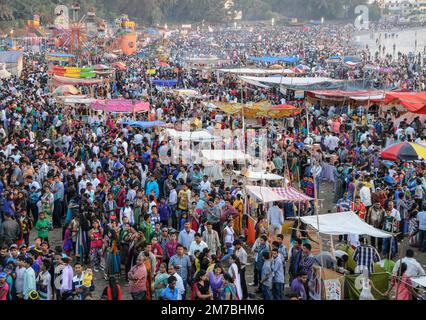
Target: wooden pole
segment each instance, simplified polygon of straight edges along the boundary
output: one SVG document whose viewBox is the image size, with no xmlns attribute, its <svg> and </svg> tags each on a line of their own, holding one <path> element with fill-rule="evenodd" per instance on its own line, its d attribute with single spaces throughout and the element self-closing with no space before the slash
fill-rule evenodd
<svg viewBox="0 0 426 320">
<path fill-rule="evenodd" d="M 318 195 L 317 184 L 316 169 L 317 168 L 313 167 L 314 189 L 314 199 L 315 197 L 314 204 L 314 214 L 316 214 L 317 222 L 317 232 L 319 241 L 320 253 L 323 251 L 321 238 L 319 224 L 318 202 Z M 323 291 L 322 290 L 321 285 L 322 287 L 322 265 L 324 264 L 323 259 L 322 257 L 321 259 L 321 265 L 319 269 L 320 270 L 319 275 L 319 292 Z M 312 161 L 313 164 L 316 165 L 316 161 Z"/>
</svg>

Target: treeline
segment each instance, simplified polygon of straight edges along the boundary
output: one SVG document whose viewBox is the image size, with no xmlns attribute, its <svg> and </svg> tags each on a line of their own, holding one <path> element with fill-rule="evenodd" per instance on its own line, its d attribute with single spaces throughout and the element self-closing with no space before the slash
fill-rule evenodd
<svg viewBox="0 0 426 320">
<path fill-rule="evenodd" d="M 90 8 L 95 7 L 98 16 L 109 19 L 117 17 L 124 12 L 139 23 L 150 24 L 169 22 L 222 22 L 231 21 L 235 12 L 242 11 L 244 20 L 264 20 L 282 16 L 318 20 L 323 17 L 328 20 L 350 19 L 354 17 L 354 10 L 357 5 L 366 3 L 368 0 L 233 0 L 231 7 L 225 8 L 226 0 L 79 0 L 84 13 Z M 35 14 L 39 14 L 43 23 L 51 23 L 54 19 L 53 13 L 55 6 L 61 4 L 70 5 L 76 1 L 68 0 L 0 0 L 0 21 L 4 27 L 6 21 L 11 25 L 17 22 L 23 24 Z M 376 17 L 378 13 L 378 5 L 370 5 L 370 13 Z"/>
</svg>

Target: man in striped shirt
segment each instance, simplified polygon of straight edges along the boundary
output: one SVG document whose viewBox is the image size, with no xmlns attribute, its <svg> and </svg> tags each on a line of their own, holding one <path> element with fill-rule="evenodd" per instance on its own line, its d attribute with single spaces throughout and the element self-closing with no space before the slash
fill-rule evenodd
<svg viewBox="0 0 426 320">
<path fill-rule="evenodd" d="M 376 248 L 366 243 L 365 239 L 361 236 L 359 240 L 361 245 L 357 247 L 353 254 L 353 258 L 357 265 L 355 273 L 362 273 L 364 268 L 368 268 L 369 273 L 374 273 L 374 263 L 380 261 L 380 256 Z"/>
</svg>

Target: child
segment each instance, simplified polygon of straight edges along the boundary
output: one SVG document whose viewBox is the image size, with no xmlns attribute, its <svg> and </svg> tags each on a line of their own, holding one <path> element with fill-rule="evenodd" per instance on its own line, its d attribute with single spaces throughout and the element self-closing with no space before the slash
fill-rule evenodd
<svg viewBox="0 0 426 320">
<path fill-rule="evenodd" d="M 48 235 L 49 231 L 52 227 L 52 224 L 45 218 L 45 214 L 44 212 L 40 212 L 39 216 L 39 220 L 37 221 L 35 229 L 38 231 L 38 237 L 39 237 L 43 240 L 41 241 L 46 241 L 48 244 Z"/>
<path fill-rule="evenodd" d="M 179 231 L 182 231 L 184 228 L 184 226 L 187 220 L 187 214 L 185 211 L 183 214 L 182 212 L 182 216 L 181 218 L 179 227 Z"/>
<path fill-rule="evenodd" d="M 89 289 L 92 285 L 93 276 L 93 272 L 91 268 L 87 268 L 84 274 L 83 281 L 82 285 L 86 288 Z"/>
<path fill-rule="evenodd" d="M 0 275 L 0 301 L 6 301 L 8 296 L 9 288 L 9 286 L 6 281 L 7 276 L 6 272 L 1 272 Z"/>
</svg>

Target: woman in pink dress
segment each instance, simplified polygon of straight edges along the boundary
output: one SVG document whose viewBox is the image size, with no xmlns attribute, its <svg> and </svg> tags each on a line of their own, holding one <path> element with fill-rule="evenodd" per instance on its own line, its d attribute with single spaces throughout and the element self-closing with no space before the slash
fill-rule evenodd
<svg viewBox="0 0 426 320">
<path fill-rule="evenodd" d="M 390 291 L 391 291 L 394 287 L 396 292 L 395 295 L 395 299 L 398 300 L 412 300 L 415 293 L 413 289 L 413 285 L 411 279 L 407 276 L 406 272 L 407 268 L 407 264 L 405 263 L 401 263 L 400 269 L 398 271 L 397 276 L 394 276 L 391 283 L 391 286 L 385 295 L 388 295 Z"/>
</svg>

